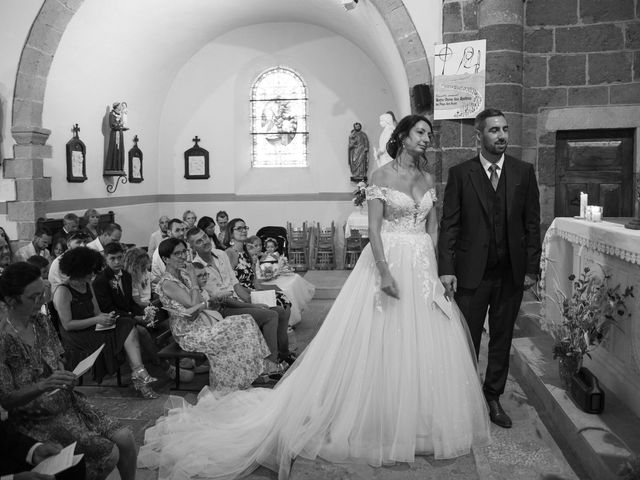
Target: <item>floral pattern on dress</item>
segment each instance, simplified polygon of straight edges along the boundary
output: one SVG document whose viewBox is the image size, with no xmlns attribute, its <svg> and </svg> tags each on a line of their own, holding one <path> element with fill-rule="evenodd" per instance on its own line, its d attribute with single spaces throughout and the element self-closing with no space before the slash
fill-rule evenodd
<svg viewBox="0 0 640 480">
<path fill-rule="evenodd" d="M 263 336 L 252 317 L 246 314 L 229 316 L 214 324 L 204 310 L 194 319 L 184 313 L 186 309 L 182 304 L 166 296 L 162 289 L 162 284 L 166 281 L 172 281 L 188 292 L 191 287 L 191 280 L 185 275 L 178 279 L 166 271 L 155 288 L 164 307 L 170 310 L 170 325 L 173 336 L 183 350 L 206 354 L 210 364 L 210 385 L 212 389 L 225 393 L 249 387 L 263 370 L 263 361 L 270 353 Z"/>
<path fill-rule="evenodd" d="M 41 395 L 27 404 L 9 410 L 9 421 L 22 433 L 42 442 L 50 441 L 64 445 L 77 441 L 76 453 L 84 453 L 87 470 L 87 480 L 105 479 L 114 467 L 112 452 L 114 444 L 111 439 L 116 432 L 123 428 L 121 424 L 88 402 L 82 393 L 74 391 L 60 390 L 50 395 Z M 7 328 L 0 330 L 0 400 L 14 391 L 27 387 L 51 375 L 52 371 L 58 368 L 58 362 L 64 351 L 55 330 L 47 317 L 39 313 L 32 318 L 35 338 L 33 347 L 24 342 Z"/>
<path fill-rule="evenodd" d="M 256 274 L 250 257 L 244 250 L 238 254 L 238 262 L 235 268 L 236 275 L 240 284 L 250 290 L 255 290 L 255 282 Z M 291 302 L 284 292 L 276 290 L 276 301 L 277 305 L 283 308 L 291 307 Z"/>
</svg>

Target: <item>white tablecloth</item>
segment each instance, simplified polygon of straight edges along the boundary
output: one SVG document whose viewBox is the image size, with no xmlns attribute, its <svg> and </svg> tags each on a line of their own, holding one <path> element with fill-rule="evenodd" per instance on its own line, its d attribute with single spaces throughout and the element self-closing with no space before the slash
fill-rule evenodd
<svg viewBox="0 0 640 480">
<path fill-rule="evenodd" d="M 346 221 L 345 230 L 345 236 L 350 238 L 351 234 L 351 230 L 354 229 L 359 231 L 362 237 L 368 238 L 368 213 L 367 209 L 355 209 L 349 216 Z"/>
<path fill-rule="evenodd" d="M 287 296 L 292 301 L 291 314 L 289 320 L 289 325 L 292 326 L 300 322 L 302 313 L 305 310 L 315 293 L 315 286 L 296 273 L 279 276 L 272 280 L 262 282 L 269 285 L 277 285 Z"/>
</svg>

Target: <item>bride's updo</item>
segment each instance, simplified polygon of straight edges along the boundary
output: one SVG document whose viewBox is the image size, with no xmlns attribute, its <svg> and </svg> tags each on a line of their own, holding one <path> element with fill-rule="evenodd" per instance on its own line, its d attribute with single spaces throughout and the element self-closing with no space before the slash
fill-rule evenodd
<svg viewBox="0 0 640 480">
<path fill-rule="evenodd" d="M 406 138 L 413 127 L 420 121 L 426 122 L 433 131 L 432 123 L 425 117 L 421 115 L 409 115 L 402 118 L 393 131 L 386 145 L 387 152 L 394 160 L 399 154 L 402 149 L 402 141 Z"/>
</svg>

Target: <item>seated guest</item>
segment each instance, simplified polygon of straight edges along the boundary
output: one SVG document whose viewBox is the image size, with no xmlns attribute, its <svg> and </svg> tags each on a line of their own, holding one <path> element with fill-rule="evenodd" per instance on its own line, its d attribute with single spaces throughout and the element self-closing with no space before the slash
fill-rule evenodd
<svg viewBox="0 0 640 480">
<path fill-rule="evenodd" d="M 39 442 L 28 436 L 21 433 L 4 421 L 0 421 L 0 480 L 7 480 L 11 478 L 15 480 L 37 480 L 55 478 L 48 475 L 31 472 L 32 468 L 51 456 L 56 455 L 61 451 L 60 447 L 50 442 L 45 443 Z M 83 480 L 87 477 L 84 457 L 79 463 L 55 476 L 57 480 Z"/>
<path fill-rule="evenodd" d="M 12 255 L 10 244 L 7 238 L 5 233 L 4 235 L 0 235 L 0 275 L 7 266 L 11 263 Z M 1 232 L 4 233 L 4 230 Z"/>
<path fill-rule="evenodd" d="M 63 218 L 63 225 L 62 229 L 58 232 L 54 233 L 52 243 L 56 243 L 59 238 L 66 239 L 68 234 L 79 229 L 79 219 L 77 215 L 73 213 L 67 213 Z"/>
<path fill-rule="evenodd" d="M 194 211 L 190 210 L 186 210 L 183 214 L 183 221 L 185 225 L 186 230 L 187 230 L 194 227 L 196 223 L 197 217 L 196 213 Z"/>
<path fill-rule="evenodd" d="M 95 240 L 99 236 L 100 232 L 99 231 L 100 215 L 96 209 L 89 209 L 85 211 L 83 217 L 85 226 L 82 230 L 90 236 L 91 240 Z"/>
<path fill-rule="evenodd" d="M 64 254 L 53 259 L 49 268 L 48 278 L 51 288 L 51 294 L 53 295 L 58 286 L 68 279 L 60 270 L 59 263 Z M 66 244 L 67 248 L 65 252 L 76 248 L 82 246 L 84 247 L 88 241 L 89 237 L 87 234 L 81 231 L 74 231 L 69 234 L 66 240 Z"/>
<path fill-rule="evenodd" d="M 43 313 L 48 314 L 46 303 L 51 300 L 51 289 L 50 284 L 48 280 L 48 276 L 50 264 L 44 257 L 36 255 L 28 258 L 26 262 L 37 267 L 41 273 L 41 278 L 43 281 L 45 289 L 44 288 L 43 307 Z"/>
<path fill-rule="evenodd" d="M 152 283 L 156 283 L 163 274 L 165 270 L 165 263 L 162 261 L 157 248 L 152 255 L 152 266 L 151 273 Z M 181 219 L 174 218 L 169 221 L 168 226 L 169 238 L 184 239 L 185 231 L 185 226 Z M 191 261 L 191 256 L 189 250 L 187 260 Z"/>
<path fill-rule="evenodd" d="M 158 224 L 160 228 L 153 232 L 150 236 L 148 246 L 148 255 L 152 256 L 160 242 L 165 238 L 169 237 L 168 229 L 169 225 L 169 217 L 165 215 L 160 217 Z"/>
<path fill-rule="evenodd" d="M 43 257 L 48 260 L 51 260 L 51 255 L 48 249 L 52 239 L 50 231 L 43 227 L 37 228 L 32 241 L 28 244 L 20 248 L 16 253 L 14 258 L 14 262 L 25 261 L 31 256 L 38 255 Z"/>
<path fill-rule="evenodd" d="M 219 307 L 219 311 L 223 316 L 247 314 L 253 318 L 261 330 L 272 354 L 271 358 L 278 366 L 270 365 L 272 371 L 282 370 L 278 363 L 285 360 L 290 360 L 293 355 L 289 351 L 289 341 L 287 331 L 287 319 L 285 315 L 279 316 L 283 309 L 277 307 L 270 309 L 267 305 L 251 303 L 250 291 L 240 284 L 234 272 L 224 251 L 212 249 L 212 242 L 204 232 L 196 228 L 189 231 L 187 237 L 189 242 L 196 253 L 193 261 L 203 264 L 208 274 L 207 282 L 204 288 L 209 294 L 211 298 Z"/>
<path fill-rule="evenodd" d="M 123 261 L 123 268 L 131 275 L 132 283 L 132 296 L 134 301 L 143 309 L 151 304 L 151 260 L 145 251 L 139 248 L 134 248 L 126 250 Z"/>
<path fill-rule="evenodd" d="M 263 360 L 270 360 L 269 365 L 275 367 L 275 355 L 271 353 L 252 317 L 248 315 L 236 315 L 222 319 L 214 313 L 202 313 L 208 305 L 198 285 L 197 271 L 186 259 L 188 248 L 183 239 L 171 238 L 162 241 L 158 249 L 160 255 L 167 267 L 155 289 L 163 305 L 170 313 L 170 323 L 173 336 L 183 350 L 203 353 L 207 355 L 210 366 L 210 387 L 223 393 L 249 387 L 265 368 Z"/>
<path fill-rule="evenodd" d="M 259 260 L 263 253 L 262 246 L 262 242 L 261 238 L 256 235 L 254 235 L 247 238 L 246 246 L 249 254 L 252 260 L 252 265 L 256 266 L 259 262 Z"/>
<path fill-rule="evenodd" d="M 39 442 L 51 442 L 65 446 L 77 440 L 76 453 L 84 453 L 88 479 L 104 479 L 116 465 L 123 480 L 135 479 L 137 451 L 132 433 L 116 421 L 89 403 L 85 396 L 77 394 L 73 389 L 77 379 L 73 373 L 66 370 L 60 359 L 64 352 L 54 329 L 46 316 L 39 313 L 44 286 L 39 271 L 35 266 L 21 262 L 11 265 L 0 277 L 0 298 L 8 307 L 8 317 L 0 322 L 0 403 L 9 413 L 7 422 L 13 428 Z"/>
<path fill-rule="evenodd" d="M 276 285 L 263 285 L 261 281 L 257 280 L 253 266 L 251 257 L 246 247 L 248 226 L 247 228 L 243 219 L 236 218 L 231 220 L 227 226 L 226 244 L 232 245 L 226 251 L 231 265 L 235 272 L 240 284 L 246 288 L 249 292 L 253 290 L 265 290 L 269 289 L 276 290 L 276 300 L 277 306 L 272 308 L 279 313 L 279 322 L 286 322 L 287 327 L 291 311 L 291 302 L 281 290 Z M 282 358 L 289 363 L 291 354 L 288 359 Z"/>
<path fill-rule="evenodd" d="M 61 238 L 61 237 L 57 239 L 55 243 L 52 243 L 51 248 L 51 260 L 55 259 L 56 258 L 66 251 L 67 247 L 67 239 L 65 238 Z"/>
<path fill-rule="evenodd" d="M 264 248 L 264 253 L 260 256 L 259 263 L 263 263 L 278 264 L 280 260 L 280 255 L 277 250 L 278 246 L 278 241 L 270 237 L 265 239 Z"/>
<path fill-rule="evenodd" d="M 111 223 L 105 227 L 101 234 L 93 240 L 86 244 L 87 248 L 103 253 L 105 246 L 113 242 L 118 243 L 120 242 L 122 234 L 122 229 L 119 224 L 115 223 Z"/>
<path fill-rule="evenodd" d="M 225 249 L 229 245 L 224 245 L 224 241 L 226 232 L 226 227 L 229 221 L 229 217 L 226 211 L 219 211 L 216 215 L 216 222 L 218 223 L 219 231 L 218 235 L 219 243 L 224 246 Z"/>
<path fill-rule="evenodd" d="M 210 238 L 213 244 L 216 249 L 223 249 L 215 231 L 216 222 L 210 217 L 208 216 L 204 216 L 199 219 L 197 224 L 197 228 L 205 232 Z"/>
<path fill-rule="evenodd" d="M 77 247 L 65 253 L 60 259 L 60 271 L 69 278 L 57 288 L 53 295 L 53 304 L 60 320 L 61 334 L 67 355 L 72 358 L 67 360 L 72 368 L 80 359 L 92 353 L 103 344 L 105 345 L 94 366 L 94 375 L 99 384 L 105 375 L 116 373 L 119 365 L 119 357 L 126 354 L 131 370 L 131 378 L 134 388 L 145 398 L 157 398 L 157 394 L 147 385 L 158 380 L 149 375 L 142 361 L 138 335 L 133 319 L 118 316 L 114 310 L 107 313 L 100 311 L 91 283 L 92 275 L 101 270 L 104 260 L 100 254 L 86 247 Z"/>
</svg>

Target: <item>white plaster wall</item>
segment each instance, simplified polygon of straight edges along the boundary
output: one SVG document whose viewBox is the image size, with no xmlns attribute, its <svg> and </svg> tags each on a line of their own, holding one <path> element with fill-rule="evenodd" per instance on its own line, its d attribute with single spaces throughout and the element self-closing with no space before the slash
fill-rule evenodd
<svg viewBox="0 0 640 480">
<path fill-rule="evenodd" d="M 348 136 L 354 122 L 361 122 L 373 145 L 377 144 L 380 128 L 378 124 L 378 116 L 388 109 L 397 110 L 382 73 L 357 46 L 328 30 L 310 24 L 285 23 L 258 25 L 237 29 L 218 38 L 204 47 L 184 65 L 168 92 L 160 120 L 159 139 L 160 171 L 174 173 L 159 177 L 159 193 L 205 193 L 268 194 L 291 193 L 343 192 L 351 190 L 347 160 Z M 310 132 L 308 147 L 309 168 L 265 169 L 251 169 L 250 107 L 249 102 L 251 85 L 263 70 L 278 65 L 288 66 L 299 73 L 308 86 L 308 127 Z M 193 145 L 191 140 L 196 134 L 202 139 L 200 145 L 210 151 L 210 167 L 212 178 L 208 180 L 184 180 L 184 151 Z"/>
</svg>

